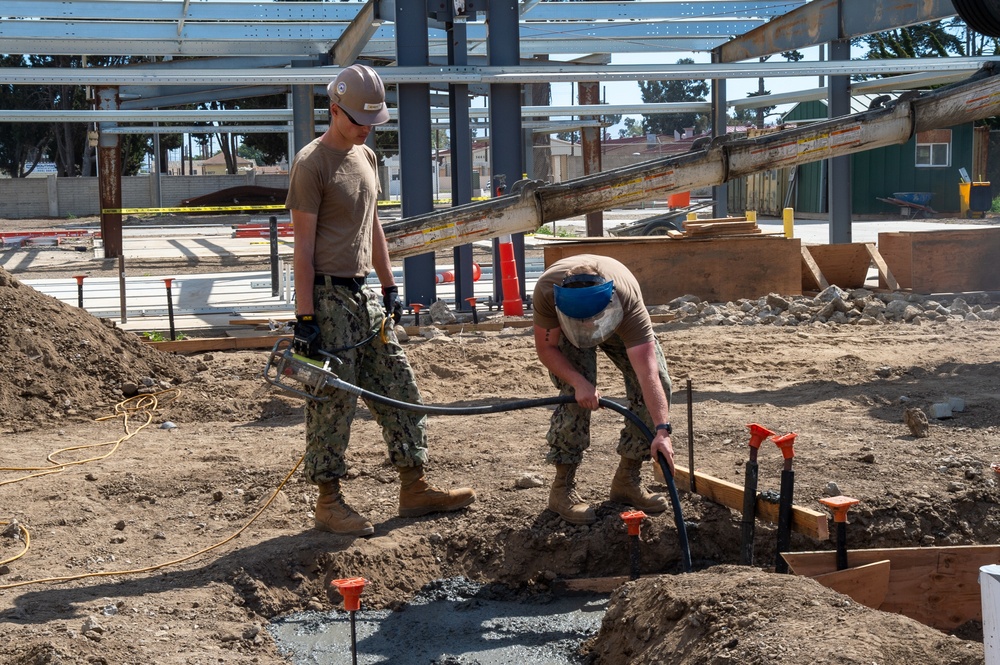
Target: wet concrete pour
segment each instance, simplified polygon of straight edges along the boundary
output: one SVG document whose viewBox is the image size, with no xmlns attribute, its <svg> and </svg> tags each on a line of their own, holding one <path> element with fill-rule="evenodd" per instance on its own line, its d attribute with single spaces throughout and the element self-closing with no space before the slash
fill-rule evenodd
<svg viewBox="0 0 1000 665">
<path fill-rule="evenodd" d="M 607 597 L 594 595 L 540 596 L 512 600 L 511 594 L 459 578 L 434 581 L 398 611 L 364 609 L 364 597 L 355 617 L 357 644 L 357 664 L 390 663 L 397 665 L 505 665 L 509 664 L 568 665 L 581 662 L 575 654 L 582 642 L 597 634 L 607 606 Z M 295 665 L 352 663 L 350 613 L 338 610 L 331 612 L 304 612 L 277 619 L 268 629 L 284 655 Z"/>
</svg>

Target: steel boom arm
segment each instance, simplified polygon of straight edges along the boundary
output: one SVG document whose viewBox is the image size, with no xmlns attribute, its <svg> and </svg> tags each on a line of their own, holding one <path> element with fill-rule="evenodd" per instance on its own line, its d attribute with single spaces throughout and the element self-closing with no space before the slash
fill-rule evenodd
<svg viewBox="0 0 1000 665">
<path fill-rule="evenodd" d="M 383 225 L 392 258 L 403 258 L 514 233 L 531 232 L 548 222 L 659 198 L 674 192 L 721 184 L 732 179 L 768 169 L 793 166 L 905 142 L 917 132 L 961 124 L 1000 114 L 1000 63 L 989 63 L 966 81 L 910 98 L 902 97 L 884 107 L 755 138 L 713 142 L 705 148 L 553 184 L 531 181 L 516 183 L 509 195 L 403 219 Z"/>
</svg>

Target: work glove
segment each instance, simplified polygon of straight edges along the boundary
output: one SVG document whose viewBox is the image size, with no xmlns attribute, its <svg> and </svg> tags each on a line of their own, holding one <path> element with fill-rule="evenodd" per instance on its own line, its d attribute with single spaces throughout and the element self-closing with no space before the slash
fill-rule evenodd
<svg viewBox="0 0 1000 665">
<path fill-rule="evenodd" d="M 296 322 L 294 326 L 292 347 L 294 353 L 308 357 L 313 357 L 317 355 L 320 347 L 320 339 L 321 335 L 319 326 L 313 314 L 300 314 L 296 316 Z"/>
<path fill-rule="evenodd" d="M 399 296 L 398 289 L 396 285 L 386 287 L 382 287 L 383 303 L 387 316 L 391 316 L 395 324 L 398 324 L 401 319 L 402 313 L 402 304 Z"/>
</svg>

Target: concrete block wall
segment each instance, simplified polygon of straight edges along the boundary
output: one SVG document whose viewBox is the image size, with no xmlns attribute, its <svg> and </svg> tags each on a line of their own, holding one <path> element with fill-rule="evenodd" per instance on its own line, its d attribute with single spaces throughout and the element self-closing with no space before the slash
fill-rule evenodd
<svg viewBox="0 0 1000 665">
<path fill-rule="evenodd" d="M 60 178 L 50 176 L 42 178 L 0 179 L 0 219 L 49 218 L 69 218 L 98 215 L 100 211 L 98 178 Z M 288 174 L 261 174 L 213 176 L 160 176 L 160 186 L 162 207 L 178 207 L 182 200 L 236 186 L 253 185 L 272 188 L 288 188 Z M 140 208 L 155 207 L 151 176 L 143 175 L 122 178 L 122 206 L 126 208 Z"/>
<path fill-rule="evenodd" d="M 49 216 L 48 191 L 45 178 L 28 178 L 26 179 L 0 179 L 0 218 L 15 219 Z"/>
</svg>

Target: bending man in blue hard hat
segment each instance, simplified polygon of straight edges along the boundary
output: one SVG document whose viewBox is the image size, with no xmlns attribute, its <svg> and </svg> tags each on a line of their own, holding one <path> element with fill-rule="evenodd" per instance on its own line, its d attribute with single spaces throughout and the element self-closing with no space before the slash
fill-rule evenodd
<svg viewBox="0 0 1000 665">
<path fill-rule="evenodd" d="M 593 510 L 575 490 L 575 473 L 590 442 L 590 411 L 598 408 L 601 395 L 596 386 L 597 350 L 598 346 L 622 373 L 630 409 L 641 417 L 656 435 L 651 444 L 627 418 L 616 449 L 621 459 L 611 485 L 610 499 L 649 513 L 663 512 L 668 504 L 664 495 L 647 493 L 640 483 L 641 462 L 662 451 L 673 470 L 673 454 L 669 416 L 671 382 L 663 352 L 653 333 L 652 324 L 635 277 L 622 263 L 608 257 L 593 255 L 575 255 L 553 263 L 538 280 L 533 293 L 534 340 L 537 354 L 561 394 L 575 394 L 576 403 L 559 405 L 553 413 L 547 439 L 550 448 L 546 459 L 556 465 L 556 476 L 551 489 L 548 508 L 572 524 L 591 524 L 597 519 Z"/>
</svg>

